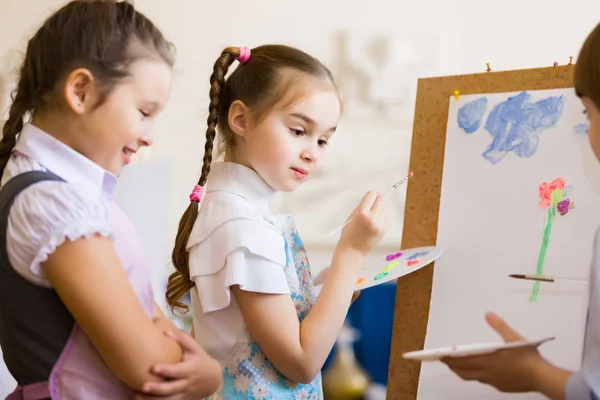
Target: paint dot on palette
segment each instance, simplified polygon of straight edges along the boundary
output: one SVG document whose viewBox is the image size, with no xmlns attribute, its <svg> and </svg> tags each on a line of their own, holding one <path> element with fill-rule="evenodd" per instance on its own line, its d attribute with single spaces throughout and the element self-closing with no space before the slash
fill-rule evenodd
<svg viewBox="0 0 600 400">
<path fill-rule="evenodd" d="M 382 269 L 382 272 L 384 272 L 388 271 L 398 265 L 399 265 L 399 261 L 393 261 Z"/>
<path fill-rule="evenodd" d="M 374 277 L 375 282 L 376 281 L 383 278 L 384 277 L 388 275 L 388 273 L 387 272 L 383 272 L 379 274 Z"/>
<path fill-rule="evenodd" d="M 386 260 L 389 261 L 393 260 L 402 256 L 404 254 L 400 252 L 396 252 L 398 253 L 391 254 L 387 256 L 386 255 Z"/>
<path fill-rule="evenodd" d="M 414 254 L 407 258 L 409 260 L 413 260 L 417 259 L 421 257 L 423 257 L 429 253 L 427 252 L 418 252 Z"/>
<path fill-rule="evenodd" d="M 407 263 L 408 266 L 411 266 L 419 263 L 421 261 L 418 259 L 412 259 L 414 260 L 409 260 Z"/>
<path fill-rule="evenodd" d="M 362 277 L 357 280 L 357 284 L 361 284 L 366 281 L 365 280 L 365 279 L 366 278 Z"/>
</svg>

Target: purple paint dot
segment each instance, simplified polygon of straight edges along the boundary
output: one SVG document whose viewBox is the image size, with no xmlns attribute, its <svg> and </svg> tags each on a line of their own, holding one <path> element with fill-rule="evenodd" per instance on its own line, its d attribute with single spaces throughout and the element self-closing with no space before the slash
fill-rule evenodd
<svg viewBox="0 0 600 400">
<path fill-rule="evenodd" d="M 570 205 L 570 200 L 567 198 L 557 203 L 556 208 L 557 206 L 557 211 L 562 215 L 564 215 L 568 213 Z"/>
<path fill-rule="evenodd" d="M 387 256 L 386 255 L 386 260 L 389 261 L 393 260 L 402 256 L 403 253 L 399 252 L 397 253 L 391 254 Z"/>
</svg>

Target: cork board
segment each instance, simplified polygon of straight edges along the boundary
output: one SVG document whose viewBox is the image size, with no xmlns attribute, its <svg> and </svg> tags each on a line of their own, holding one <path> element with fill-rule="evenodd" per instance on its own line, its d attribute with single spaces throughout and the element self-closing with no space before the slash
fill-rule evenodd
<svg viewBox="0 0 600 400">
<path fill-rule="evenodd" d="M 436 245 L 447 121 L 450 99 L 457 89 L 461 95 L 566 88 L 573 87 L 573 65 L 566 66 L 497 72 L 419 79 L 418 84 L 409 170 L 414 172 L 415 177 L 408 182 L 402 242 L 401 248 Z M 388 380 L 387 399 L 411 400 L 417 398 L 420 369 L 421 363 L 402 359 L 402 353 L 422 349 L 424 345 L 429 312 L 434 264 L 398 280 L 397 286 Z"/>
</svg>

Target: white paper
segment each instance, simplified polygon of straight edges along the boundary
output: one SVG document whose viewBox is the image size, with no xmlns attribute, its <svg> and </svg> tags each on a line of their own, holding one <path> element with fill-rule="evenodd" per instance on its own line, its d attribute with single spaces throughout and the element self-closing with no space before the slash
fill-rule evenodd
<svg viewBox="0 0 600 400">
<path fill-rule="evenodd" d="M 501 340 L 485 322 L 484 316 L 487 311 L 496 312 L 525 337 L 532 339 L 556 335 L 556 340 L 540 347 L 542 354 L 558 366 L 574 370 L 580 369 L 587 307 L 587 284 L 542 283 L 536 303 L 528 301 L 533 285 L 531 281 L 508 279 L 510 273 L 535 274 L 543 236 L 543 228 L 547 210 L 539 207 L 538 184 L 560 177 L 573 187 L 567 195 L 576 205 L 565 216 L 555 213 L 543 270 L 543 274 L 588 280 L 594 233 L 598 226 L 600 202 L 588 178 L 598 176 L 598 166 L 589 148 L 587 135 L 581 125 L 586 123 L 582 105 L 571 89 L 496 94 L 462 96 L 457 100 L 450 98 L 437 243 L 445 252 L 435 265 L 430 310 L 425 349 L 463 344 Z M 443 363 L 422 363 L 418 398 L 426 400 L 447 399 L 543 399 L 538 394 L 503 394 L 485 385 L 460 380 Z M 525 135 L 522 140 L 500 140 L 497 149 L 515 144 L 518 151 L 509 151 L 502 157 L 493 158 L 502 152 L 485 153 L 494 138 L 487 129 L 488 116 L 494 109 L 505 114 L 494 126 L 507 122 L 507 129 L 520 127 L 521 132 L 539 128 L 537 147 L 531 135 Z M 458 117 L 460 107 L 484 97 L 488 99 L 481 123 L 477 130 L 468 134 L 459 126 Z M 467 119 L 462 113 L 463 126 L 476 126 L 472 111 Z M 506 131 L 500 128 L 498 138 L 507 139 Z M 502 110 L 494 107 L 510 99 Z M 553 107 L 562 105 L 562 111 L 556 114 Z"/>
</svg>

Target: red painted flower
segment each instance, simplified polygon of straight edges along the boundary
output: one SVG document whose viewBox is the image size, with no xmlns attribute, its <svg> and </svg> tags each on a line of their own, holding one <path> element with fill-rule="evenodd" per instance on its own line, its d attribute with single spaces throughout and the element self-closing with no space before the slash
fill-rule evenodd
<svg viewBox="0 0 600 400">
<path fill-rule="evenodd" d="M 539 205 L 544 208 L 551 206 L 551 196 L 554 191 L 559 189 L 562 190 L 565 188 L 565 180 L 562 178 L 557 178 L 550 183 L 544 182 L 539 185 L 539 196 L 540 200 Z"/>
</svg>

